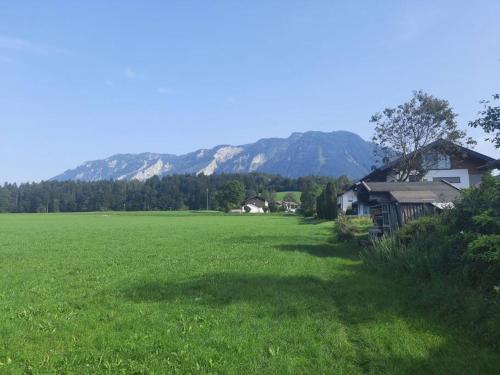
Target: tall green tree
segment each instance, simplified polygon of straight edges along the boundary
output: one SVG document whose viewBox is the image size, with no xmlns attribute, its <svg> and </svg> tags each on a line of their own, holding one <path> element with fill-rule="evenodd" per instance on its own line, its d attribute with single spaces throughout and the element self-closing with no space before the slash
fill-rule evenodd
<svg viewBox="0 0 500 375">
<path fill-rule="evenodd" d="M 221 208 L 227 212 L 232 208 L 238 207 L 244 199 L 245 195 L 245 186 L 241 182 L 236 180 L 226 182 L 218 191 L 217 194 L 217 199 Z"/>
<path fill-rule="evenodd" d="M 327 215 L 326 209 L 327 209 L 325 190 L 324 190 L 317 196 L 316 201 L 316 216 L 321 219 L 327 219 L 326 215 Z"/>
<path fill-rule="evenodd" d="M 316 209 L 317 217 L 323 219 L 332 220 L 336 219 L 337 215 L 337 204 L 336 199 L 337 191 L 335 183 L 329 182 L 321 193 L 317 198 L 316 203 Z"/>
<path fill-rule="evenodd" d="M 301 200 L 301 206 L 302 214 L 307 217 L 314 216 L 316 213 L 317 205 L 316 207 L 317 202 L 317 198 L 321 193 L 322 190 L 320 185 L 312 180 L 310 179 L 304 184 L 303 188 L 300 200 Z"/>
<path fill-rule="evenodd" d="M 336 219 L 337 215 L 337 191 L 335 185 L 332 183 L 328 183 L 325 190 L 325 218 L 329 220 L 333 220 Z"/>
<path fill-rule="evenodd" d="M 480 127 L 488 134 L 492 134 L 484 140 L 494 143 L 495 148 L 500 148 L 500 102 L 496 103 L 497 100 L 500 100 L 500 94 L 493 94 L 493 101 L 495 101 L 494 105 L 492 101 L 486 100 L 480 102 L 484 105 L 484 109 L 478 112 L 479 118 L 473 121 L 469 122 L 469 126 L 476 128 Z"/>
</svg>

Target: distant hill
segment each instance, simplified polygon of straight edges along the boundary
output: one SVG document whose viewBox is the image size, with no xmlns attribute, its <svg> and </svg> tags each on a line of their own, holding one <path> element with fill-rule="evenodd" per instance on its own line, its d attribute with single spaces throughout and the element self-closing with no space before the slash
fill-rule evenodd
<svg viewBox="0 0 500 375">
<path fill-rule="evenodd" d="M 131 179 L 144 180 L 155 175 L 161 176 L 176 174 L 196 174 L 265 172 L 294 178 L 309 175 L 337 176 L 346 175 L 352 179 L 361 177 L 370 171 L 371 166 L 375 164 L 373 153 L 374 145 L 355 134 L 347 131 L 322 132 L 310 131 L 303 133 L 294 133 L 287 138 L 273 138 L 261 139 L 254 143 L 238 146 L 222 145 L 209 149 L 202 149 L 183 155 L 149 153 L 133 154 L 117 154 L 103 160 L 90 161 L 52 178 L 59 181 L 70 180 L 92 181 L 108 179 Z"/>
</svg>

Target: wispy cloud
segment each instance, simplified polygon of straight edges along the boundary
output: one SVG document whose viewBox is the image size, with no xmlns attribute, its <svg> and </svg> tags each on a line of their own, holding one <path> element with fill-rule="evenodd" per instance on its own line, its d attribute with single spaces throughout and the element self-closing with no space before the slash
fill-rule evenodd
<svg viewBox="0 0 500 375">
<path fill-rule="evenodd" d="M 174 94 L 174 90 L 172 88 L 166 87 L 159 87 L 157 90 L 157 92 L 161 95 L 170 95 Z"/>
<path fill-rule="evenodd" d="M 126 78 L 130 79 L 134 79 L 138 77 L 138 73 L 132 68 L 130 67 L 126 67 L 124 70 L 124 74 Z"/>
<path fill-rule="evenodd" d="M 113 86 L 114 84 L 114 82 L 108 79 L 106 80 L 105 80 L 104 84 L 107 86 Z"/>
<path fill-rule="evenodd" d="M 31 53 L 45 54 L 60 53 L 65 51 L 62 49 L 44 44 L 35 43 L 24 39 L 3 35 L 0 35 L 0 50 L 7 50 L 24 52 Z"/>
</svg>

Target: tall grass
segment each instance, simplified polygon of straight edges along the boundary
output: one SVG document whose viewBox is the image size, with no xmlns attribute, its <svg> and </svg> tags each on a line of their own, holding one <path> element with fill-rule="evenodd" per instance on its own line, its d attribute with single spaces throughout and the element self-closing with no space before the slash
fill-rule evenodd
<svg viewBox="0 0 500 375">
<path fill-rule="evenodd" d="M 347 241 L 353 239 L 357 236 L 364 235 L 368 233 L 369 228 L 373 226 L 372 220 L 368 217 L 353 217 L 340 213 L 336 220 L 336 224 L 335 231 L 339 240 L 343 241 Z"/>
<path fill-rule="evenodd" d="M 421 278 L 428 279 L 433 274 L 444 274 L 448 273 L 456 261 L 456 257 L 451 243 L 452 239 L 447 235 L 445 226 L 443 226 L 439 217 L 425 217 L 412 222 L 395 234 L 391 235 L 385 235 L 379 238 L 372 239 L 372 246 L 363 250 L 361 255 L 367 263 L 377 263 L 390 266 L 393 269 L 414 274 Z"/>
<path fill-rule="evenodd" d="M 465 261 L 459 252 L 456 238 L 448 232 L 448 228 L 443 224 L 444 218 L 437 216 L 421 218 L 412 222 L 399 231 L 392 235 L 386 235 L 371 240 L 372 246 L 361 249 L 360 256 L 369 268 L 387 271 L 394 275 L 398 281 L 404 278 L 407 282 L 418 284 L 422 292 L 421 303 L 430 307 L 438 305 L 443 315 L 448 319 L 468 322 L 462 326 L 468 330 L 477 338 L 488 342 L 498 350 L 500 349 L 500 293 L 489 290 L 484 293 L 476 288 L 477 283 L 471 283 L 469 278 L 470 268 L 475 264 Z M 500 280 L 493 281 L 490 273 L 480 273 L 488 281 L 488 285 L 493 285 Z M 494 267 L 490 261 L 490 268 Z"/>
</svg>

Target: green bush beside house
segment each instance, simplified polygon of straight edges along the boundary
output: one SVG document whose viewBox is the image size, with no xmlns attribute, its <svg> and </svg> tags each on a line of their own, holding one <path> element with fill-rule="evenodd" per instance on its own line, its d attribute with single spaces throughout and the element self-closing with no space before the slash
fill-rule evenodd
<svg viewBox="0 0 500 375">
<path fill-rule="evenodd" d="M 435 275 L 448 275 L 453 277 L 454 281 L 476 288 L 488 293 L 498 293 L 500 286 L 500 179 L 486 175 L 479 187 L 466 190 L 461 200 L 455 203 L 455 207 L 435 216 L 423 217 L 408 224 L 390 237 L 386 236 L 373 241 L 373 247 L 364 251 L 362 255 L 368 264 L 385 264 L 395 269 L 414 274 L 420 278 L 427 279 Z"/>
</svg>

